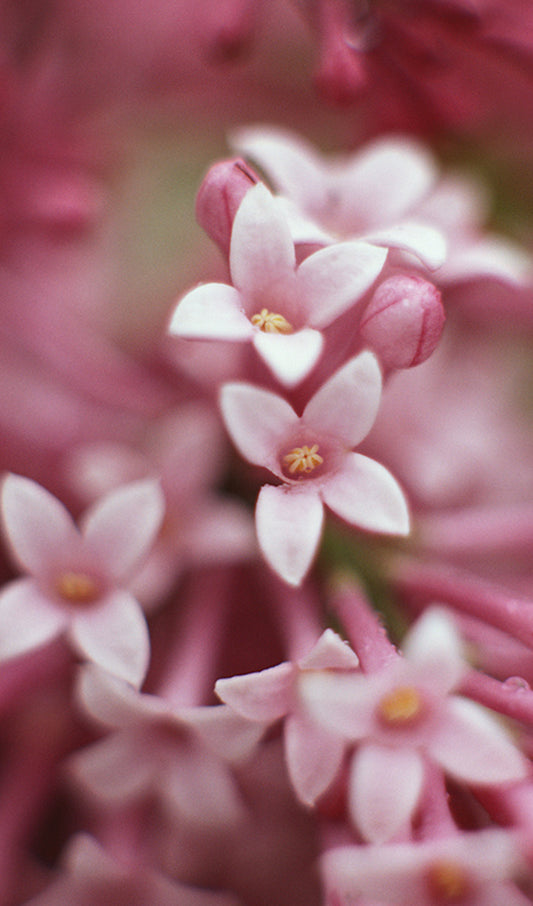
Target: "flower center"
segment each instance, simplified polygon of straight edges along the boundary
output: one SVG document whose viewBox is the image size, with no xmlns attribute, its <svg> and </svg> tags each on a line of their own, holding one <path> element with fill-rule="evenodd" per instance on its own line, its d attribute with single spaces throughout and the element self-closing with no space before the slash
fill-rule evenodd
<svg viewBox="0 0 533 906">
<path fill-rule="evenodd" d="M 468 880 L 463 868 L 451 860 L 444 859 L 434 862 L 431 866 L 428 873 L 428 882 L 432 897 L 437 903 L 451 903 L 458 902 L 463 899 L 468 892 L 469 887 Z"/>
<path fill-rule="evenodd" d="M 67 571 L 59 576 L 56 582 L 56 590 L 61 597 L 69 603 L 78 604 L 86 604 L 91 603 L 98 597 L 99 589 L 95 580 L 89 575 L 72 571 Z"/>
<path fill-rule="evenodd" d="M 304 474 L 310 474 L 315 468 L 323 463 L 323 458 L 318 453 L 319 446 L 314 443 L 311 447 L 304 445 L 293 449 L 283 457 L 283 461 L 291 474 L 299 473 Z"/>
<path fill-rule="evenodd" d="M 271 312 L 267 309 L 263 308 L 260 313 L 254 314 L 251 318 L 251 323 L 264 332 L 269 333 L 275 333 L 288 334 L 293 332 L 293 327 L 282 314 Z"/>
<path fill-rule="evenodd" d="M 399 686 L 382 697 L 378 704 L 378 713 L 383 722 L 390 726 L 395 727 L 411 723 L 419 717 L 423 707 L 423 702 L 420 694 L 417 689 L 411 686 Z"/>
</svg>

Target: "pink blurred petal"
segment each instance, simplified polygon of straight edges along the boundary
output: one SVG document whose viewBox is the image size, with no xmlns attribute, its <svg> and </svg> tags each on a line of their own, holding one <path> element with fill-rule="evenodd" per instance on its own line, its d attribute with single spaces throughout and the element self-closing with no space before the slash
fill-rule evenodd
<svg viewBox="0 0 533 906">
<path fill-rule="evenodd" d="M 349 808 L 352 819 L 364 838 L 371 843 L 383 843 L 392 838 L 410 819 L 415 809 L 421 792 L 424 774 L 422 758 L 415 749 L 396 747 L 391 748 L 372 744 L 364 744 L 356 751 L 353 760 L 349 792 Z"/>
<path fill-rule="evenodd" d="M 307 376 L 319 359 L 322 350 L 323 342 L 322 334 L 308 327 L 291 334 L 274 334 L 258 331 L 254 334 L 253 341 L 256 350 L 277 379 L 287 387 L 293 387 Z"/>
<path fill-rule="evenodd" d="M 94 664 L 85 664 L 80 670 L 76 691 L 76 697 L 80 707 L 94 720 L 107 729 L 124 729 L 138 725 L 141 720 L 167 716 L 169 709 L 160 698 L 150 695 L 141 695 L 126 681 Z"/>
<path fill-rule="evenodd" d="M 323 506 L 316 491 L 267 485 L 260 490 L 256 507 L 256 526 L 259 545 L 265 558 L 273 570 L 290 585 L 299 586 L 311 565 L 321 538 L 324 517 Z"/>
<path fill-rule="evenodd" d="M 243 457 L 256 465 L 263 465 L 280 475 L 280 465 L 278 459 L 278 451 L 279 443 L 289 431 L 297 426 L 299 421 L 297 415 L 287 401 L 275 394 L 247 383 L 228 383 L 223 386 L 220 395 L 220 403 L 225 425 L 234 443 Z"/>
<path fill-rule="evenodd" d="M 240 294 L 234 287 L 222 284 L 213 283 L 201 285 L 190 291 L 180 300 L 170 320 L 169 331 L 172 335 L 188 339 L 243 340 L 248 339 L 253 331 L 252 325 L 242 310 L 242 302 Z"/>
<path fill-rule="evenodd" d="M 432 606 L 426 610 L 409 631 L 402 644 L 402 651 L 407 659 L 438 695 L 445 695 L 457 687 L 467 668 L 467 664 L 463 654 L 463 644 L 452 618 L 444 608 Z"/>
<path fill-rule="evenodd" d="M 382 384 L 381 373 L 376 357 L 370 352 L 366 351 L 351 359 L 334 374 L 314 395 L 305 408 L 302 419 L 306 424 L 314 426 L 324 433 L 337 438 L 350 449 L 360 443 L 368 433 L 376 417 L 380 401 Z"/>
<path fill-rule="evenodd" d="M 289 663 L 282 663 L 274 667 L 246 675 L 220 679 L 216 682 L 215 691 L 221 700 L 232 708 L 239 714 L 249 720 L 264 722 L 271 722 L 277 720 L 291 710 L 294 702 L 294 694 L 295 668 Z"/>
<path fill-rule="evenodd" d="M 131 736 L 115 731 L 99 741 L 79 750 L 71 758 L 68 764 L 69 772 L 81 786 L 99 799 L 115 805 L 134 801 L 143 795 L 151 783 L 153 770 L 150 761 L 145 757 L 139 745 L 133 746 Z"/>
<path fill-rule="evenodd" d="M 323 481 L 321 493 L 325 504 L 331 508 L 336 514 L 351 524 L 371 531 L 403 535 L 408 534 L 410 528 L 409 513 L 405 497 L 399 485 L 387 469 L 379 463 L 361 454 L 350 453 L 344 458 L 341 468 Z"/>
<path fill-rule="evenodd" d="M 83 534 L 91 552 L 104 570 L 116 580 L 120 581 L 130 576 L 141 560 L 147 553 L 160 527 L 164 513 L 164 499 L 159 483 L 151 479 L 147 479 L 119 487 L 97 502 L 86 515 L 83 521 Z"/>
<path fill-rule="evenodd" d="M 334 779 L 340 769 L 344 752 L 345 742 L 342 738 L 327 731 L 304 716 L 293 714 L 285 722 L 285 749 L 289 775 L 293 786 L 299 799 L 306 805 L 313 805 L 321 794 L 325 792 Z"/>
<path fill-rule="evenodd" d="M 175 763 L 160 776 L 161 796 L 163 807 L 179 822 L 186 821 L 203 827 L 213 825 L 227 830 L 243 818 L 243 807 L 237 787 L 225 765 L 212 754 L 196 746 L 183 746 L 176 755 Z"/>
<path fill-rule="evenodd" d="M 48 643 L 65 629 L 68 624 L 68 615 L 60 606 L 54 607 L 49 598 L 43 594 L 33 579 L 20 579 L 7 584 L 0 593 L 0 659 L 11 658 Z"/>
<path fill-rule="evenodd" d="M 18 475 L 10 474 L 4 480 L 1 492 L 1 503 L 4 528 L 14 556 L 22 569 L 36 575 L 45 573 L 58 554 L 67 555 L 79 545 L 80 536 L 69 513 L 59 500 L 34 481 Z"/>
<path fill-rule="evenodd" d="M 441 267 L 446 259 L 447 247 L 444 235 L 435 227 L 415 221 L 405 221 L 390 227 L 381 229 L 365 234 L 365 240 L 387 248 L 395 248 L 413 254 L 431 271 Z"/>
<path fill-rule="evenodd" d="M 70 634 L 74 644 L 81 655 L 115 675 L 138 687 L 142 684 L 148 665 L 150 650 L 150 643 L 146 622 L 138 603 L 127 591 L 115 591 L 107 596 L 97 607 L 88 608 L 86 612 L 77 611 L 71 622 Z"/>
</svg>

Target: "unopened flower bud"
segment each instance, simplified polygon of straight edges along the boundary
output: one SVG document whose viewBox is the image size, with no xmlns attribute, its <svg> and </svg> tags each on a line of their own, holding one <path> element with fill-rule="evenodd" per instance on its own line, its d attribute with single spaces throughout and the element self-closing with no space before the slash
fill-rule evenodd
<svg viewBox="0 0 533 906">
<path fill-rule="evenodd" d="M 404 369 L 420 364 L 428 358 L 436 348 L 444 326 L 445 316 L 440 293 L 434 285 L 419 277 L 400 275 L 389 278 L 379 286 L 363 315 L 360 326 L 360 336 L 377 355 L 385 369 Z"/>
<path fill-rule="evenodd" d="M 196 199 L 196 220 L 214 242 L 215 241 L 226 255 L 229 251 L 230 241 L 233 222 L 236 212 L 247 191 L 258 182 L 259 178 L 243 160 L 239 158 L 217 162 L 209 169 L 199 189 Z"/>
</svg>

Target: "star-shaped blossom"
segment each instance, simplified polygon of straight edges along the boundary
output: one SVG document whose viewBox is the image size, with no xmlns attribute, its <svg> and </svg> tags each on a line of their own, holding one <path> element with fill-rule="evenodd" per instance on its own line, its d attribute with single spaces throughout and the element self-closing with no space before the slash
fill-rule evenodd
<svg viewBox="0 0 533 906">
<path fill-rule="evenodd" d="M 388 841 L 412 817 L 422 790 L 426 759 L 437 765 L 447 774 L 464 783 L 478 786 L 509 783 L 525 778 L 528 770 L 527 762 L 498 720 L 478 704 L 453 693 L 467 668 L 462 656 L 461 643 L 450 617 L 439 607 L 427 611 L 406 637 L 403 648 L 404 655 L 374 674 L 307 676 L 301 684 L 301 694 L 311 714 L 324 727 L 357 745 L 350 770 L 349 807 L 353 821 L 365 839 L 376 844 Z"/>
<path fill-rule="evenodd" d="M 170 333 L 183 338 L 252 342 L 257 352 L 278 380 L 287 386 L 295 385 L 308 375 L 320 356 L 323 342 L 322 330 L 359 302 L 378 276 L 385 262 L 386 251 L 364 242 L 355 241 L 336 243 L 309 256 L 298 267 L 289 224 L 279 204 L 263 184 L 258 184 L 247 192 L 235 216 L 232 230 L 229 261 L 232 284 L 211 283 L 198 286 L 180 300 L 170 320 Z"/>
<path fill-rule="evenodd" d="M 270 724 L 284 718 L 284 732 L 285 754 L 288 771 L 293 787 L 302 802 L 310 806 L 329 786 L 339 771 L 346 746 L 345 741 L 341 735 L 326 730 L 310 716 L 299 694 L 302 677 L 309 675 L 319 677 L 330 672 L 350 674 L 358 668 L 359 663 L 356 654 L 335 632 L 327 629 L 308 654 L 296 662 L 285 662 L 260 672 L 218 680 L 214 689 L 219 697 L 240 715 L 250 721 Z"/>
<path fill-rule="evenodd" d="M 524 870 L 524 861 L 520 851 L 520 840 L 510 831 L 491 828 L 415 843 L 411 842 L 376 846 L 344 846 L 329 850 L 321 857 L 321 868 L 326 888 L 332 896 L 331 902 L 344 906 L 362 901 L 397 906 L 432 906 L 449 903 L 459 906 L 524 906 L 531 901 L 513 884 L 513 878 L 519 877 Z"/>
<path fill-rule="evenodd" d="M 144 680 L 149 658 L 149 638 L 146 623 L 140 606 L 127 587 L 151 545 L 163 519 L 164 503 L 159 484 L 152 480 L 134 482 L 120 487 L 100 500 L 86 512 L 79 529 L 61 502 L 37 483 L 25 477 L 10 474 L 3 481 L 0 501 L 4 532 L 14 559 L 27 576 L 8 583 L 0 593 L 0 659 L 4 660 L 27 652 L 64 633 L 80 656 L 137 685 Z"/>
<path fill-rule="evenodd" d="M 403 493 L 392 475 L 379 463 L 352 450 L 364 439 L 373 424 L 380 402 L 382 381 L 379 366 L 374 355 L 367 350 L 352 359 L 337 371 L 313 396 L 299 417 L 285 398 L 242 381 L 224 385 L 221 392 L 221 408 L 227 429 L 239 451 L 250 462 L 267 468 L 282 484 L 265 485 L 259 493 L 256 509 L 256 525 L 259 545 L 268 563 L 287 583 L 298 586 L 311 564 L 321 537 L 325 505 L 349 523 L 370 531 L 404 535 L 409 531 L 408 509 Z"/>
<path fill-rule="evenodd" d="M 196 707 L 180 707 L 157 695 L 142 694 L 129 684 L 90 664 L 82 669 L 77 690 L 78 700 L 85 713 L 102 728 L 110 731 L 102 739 L 76 753 L 69 762 L 72 775 L 82 787 L 100 801 L 115 807 L 129 805 L 154 797 L 172 819 L 204 826 L 236 824 L 242 817 L 242 804 L 230 766 L 244 760 L 253 749 L 263 732 L 263 724 L 251 724 L 226 706 Z"/>
</svg>

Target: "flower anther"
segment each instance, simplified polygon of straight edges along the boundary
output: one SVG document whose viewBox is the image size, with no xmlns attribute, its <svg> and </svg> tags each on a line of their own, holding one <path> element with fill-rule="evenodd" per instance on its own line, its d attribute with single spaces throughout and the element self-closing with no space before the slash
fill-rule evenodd
<svg viewBox="0 0 533 906">
<path fill-rule="evenodd" d="M 419 718 L 423 710 L 423 701 L 419 692 L 415 687 L 406 685 L 397 687 L 383 696 L 378 703 L 377 710 L 380 720 L 390 727 L 400 727 L 411 724 Z"/>
<path fill-rule="evenodd" d="M 298 473 L 308 474 L 314 471 L 316 467 L 324 463 L 323 457 L 318 452 L 319 447 L 316 443 L 311 446 L 305 445 L 293 449 L 283 457 L 283 461 L 291 474 Z"/>
<path fill-rule="evenodd" d="M 441 859 L 434 862 L 429 868 L 427 875 L 427 881 L 432 899 L 437 903 L 460 903 L 469 891 L 470 885 L 463 867 L 450 859 Z"/>
<path fill-rule="evenodd" d="M 55 583 L 55 588 L 60 597 L 69 603 L 74 604 L 87 604 L 91 603 L 98 597 L 100 590 L 97 583 L 94 578 L 84 572 L 67 571 L 59 575 Z"/>
<path fill-rule="evenodd" d="M 263 308 L 259 313 L 252 315 L 251 319 L 251 323 L 265 333 L 288 334 L 292 333 L 294 329 L 291 323 L 280 313 L 270 312 L 267 308 Z"/>
</svg>

